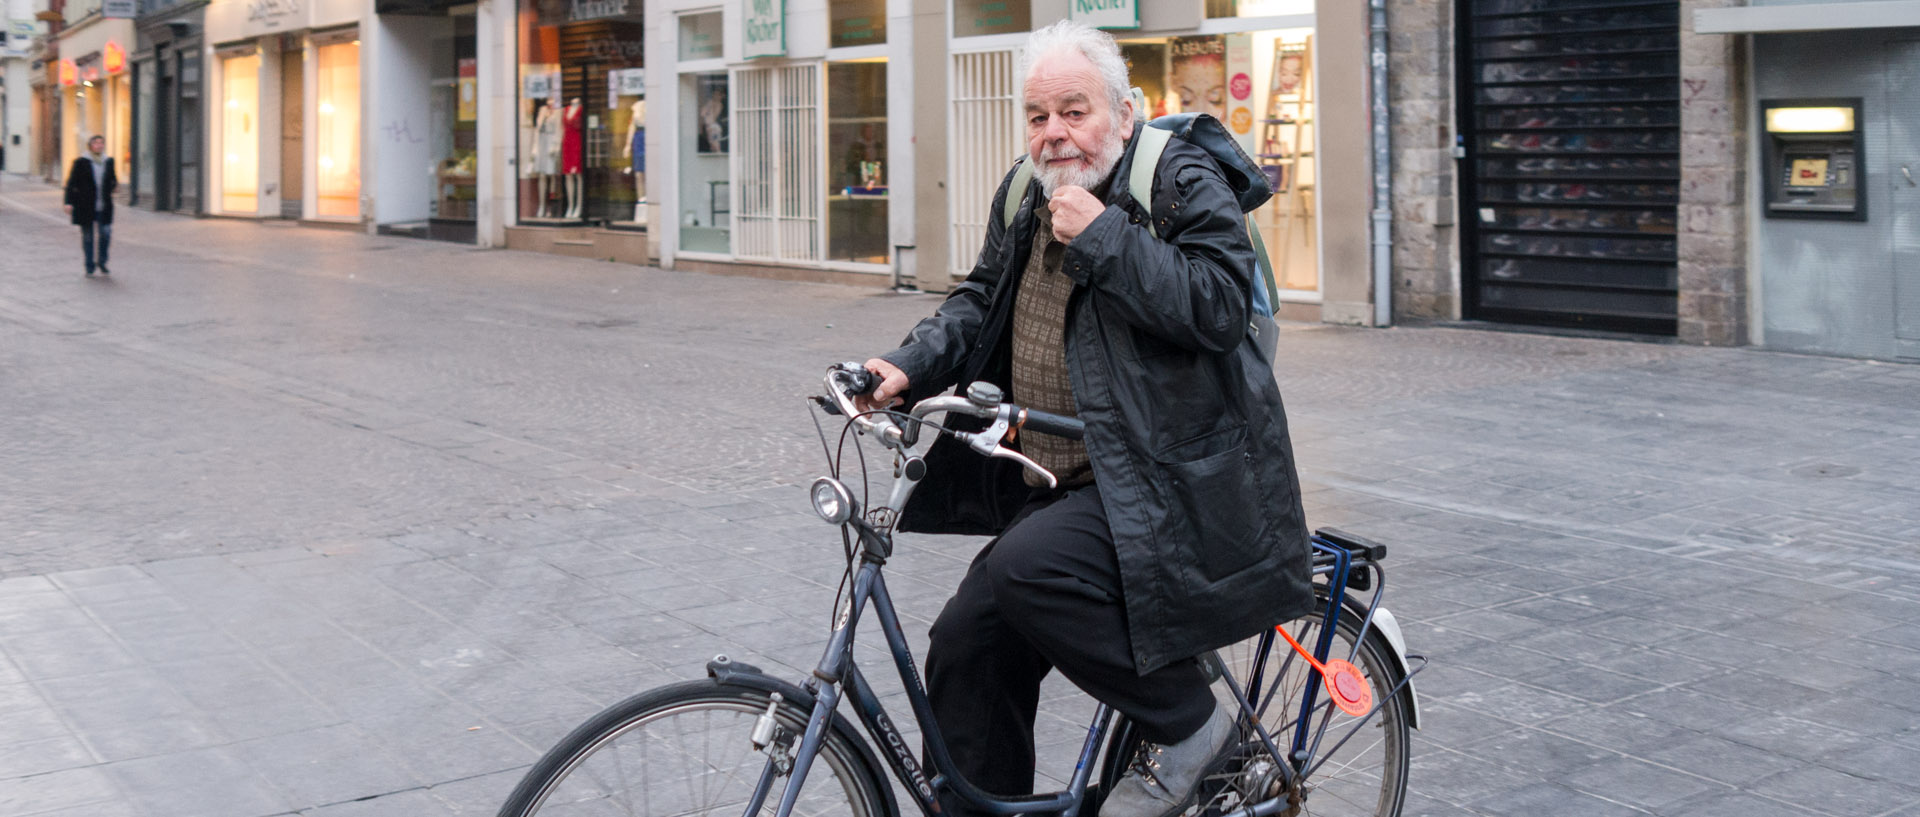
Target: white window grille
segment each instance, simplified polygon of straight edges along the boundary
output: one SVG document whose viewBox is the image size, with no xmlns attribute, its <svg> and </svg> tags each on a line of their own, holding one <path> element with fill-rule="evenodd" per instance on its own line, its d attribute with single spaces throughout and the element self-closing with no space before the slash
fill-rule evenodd
<svg viewBox="0 0 1920 817">
<path fill-rule="evenodd" d="M 734 70 L 732 74 L 734 171 L 735 209 L 735 253 L 737 257 L 781 261 L 816 262 L 822 260 L 823 161 L 820 109 L 822 95 L 817 64 Z"/>
<path fill-rule="evenodd" d="M 1016 101 L 1015 52 L 1008 50 L 954 54 L 951 73 L 953 108 L 949 147 L 950 213 L 953 221 L 950 262 L 953 273 L 961 276 L 971 270 L 985 238 L 993 197 L 1013 160 L 1025 152 L 1021 114 Z"/>
</svg>

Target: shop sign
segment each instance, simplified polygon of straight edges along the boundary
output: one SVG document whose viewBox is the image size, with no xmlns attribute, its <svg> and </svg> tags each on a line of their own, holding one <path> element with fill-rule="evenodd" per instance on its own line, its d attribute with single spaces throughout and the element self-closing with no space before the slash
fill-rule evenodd
<svg viewBox="0 0 1920 817">
<path fill-rule="evenodd" d="M 72 60 L 63 59 L 58 62 L 59 70 L 59 84 L 63 86 L 72 86 L 78 84 L 79 80 L 77 67 Z"/>
<path fill-rule="evenodd" d="M 568 22 L 576 22 L 614 17 L 628 16 L 628 0 L 570 0 L 568 8 Z"/>
<path fill-rule="evenodd" d="M 4 43 L 0 43 L 0 52 L 10 57 L 24 57 L 30 52 L 32 41 L 36 33 L 36 22 L 29 20 L 9 20 L 5 35 Z"/>
<path fill-rule="evenodd" d="M 458 60 L 457 103 L 457 121 L 475 121 L 477 117 L 477 58 L 462 58 Z"/>
<path fill-rule="evenodd" d="M 1139 11 L 1139 0 L 1069 0 L 1069 18 L 1101 29 L 1136 29 L 1140 28 Z"/>
<path fill-rule="evenodd" d="M 1026 31 L 1031 21 L 1030 0 L 955 0 L 953 15 L 954 37 L 962 37 L 1021 32 Z"/>
<path fill-rule="evenodd" d="M 537 72 L 526 74 L 523 80 L 523 99 L 553 99 L 557 103 L 560 92 L 559 76 L 557 72 Z"/>
<path fill-rule="evenodd" d="M 103 61 L 105 70 L 108 75 L 113 75 L 121 73 L 125 70 L 126 57 L 122 48 L 112 41 L 108 41 L 103 48 Z"/>
<path fill-rule="evenodd" d="M 644 82 L 645 70 L 641 68 L 612 69 L 608 73 L 608 110 L 620 108 L 619 98 L 623 96 L 632 97 L 644 97 L 646 92 Z"/>
<path fill-rule="evenodd" d="M 131 19 L 138 15 L 138 0 L 103 0 L 101 11 L 103 18 Z"/>
<path fill-rule="evenodd" d="M 299 0 L 249 0 L 247 7 L 247 22 L 261 24 L 267 28 L 276 28 L 301 15 L 303 11 Z"/>
<path fill-rule="evenodd" d="M 771 56 L 784 56 L 786 52 L 785 31 L 785 0 L 744 0 L 743 36 L 744 40 L 743 57 L 749 59 Z"/>
</svg>

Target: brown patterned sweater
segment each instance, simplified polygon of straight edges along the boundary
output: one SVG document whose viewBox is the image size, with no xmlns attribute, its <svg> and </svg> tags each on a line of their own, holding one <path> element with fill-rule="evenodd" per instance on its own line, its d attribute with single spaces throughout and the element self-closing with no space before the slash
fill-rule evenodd
<svg viewBox="0 0 1920 817">
<path fill-rule="evenodd" d="M 1014 302 L 1011 335 L 1012 400 L 1026 407 L 1070 417 L 1078 416 L 1065 356 L 1064 332 L 1068 305 L 1075 283 L 1061 271 L 1066 245 L 1054 239 L 1050 211 L 1043 202 L 1034 211 L 1037 222 L 1031 252 Z M 1056 476 L 1062 489 L 1091 484 L 1094 480 L 1087 452 L 1082 442 L 1038 433 L 1021 434 L 1016 440 L 1022 452 Z M 1041 477 L 1028 471 L 1024 478 L 1031 487 L 1044 487 Z"/>
</svg>

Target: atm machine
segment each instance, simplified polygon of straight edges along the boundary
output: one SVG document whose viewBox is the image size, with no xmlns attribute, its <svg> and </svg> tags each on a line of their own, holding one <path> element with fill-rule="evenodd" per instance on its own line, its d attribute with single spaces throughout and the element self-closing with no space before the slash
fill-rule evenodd
<svg viewBox="0 0 1920 817">
<path fill-rule="evenodd" d="M 1771 100 L 1762 102 L 1762 119 L 1766 137 L 1766 216 L 1771 218 L 1867 220 L 1864 150 L 1862 140 L 1860 98 Z"/>
</svg>

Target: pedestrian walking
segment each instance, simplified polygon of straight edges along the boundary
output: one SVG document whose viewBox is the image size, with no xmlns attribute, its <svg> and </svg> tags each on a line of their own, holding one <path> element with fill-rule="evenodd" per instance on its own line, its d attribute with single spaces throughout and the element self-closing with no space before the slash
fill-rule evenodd
<svg viewBox="0 0 1920 817">
<path fill-rule="evenodd" d="M 113 214 L 113 203 L 111 196 L 117 185 L 114 160 L 104 155 L 105 138 L 96 134 L 87 141 L 87 155 L 75 159 L 70 169 L 65 188 L 65 210 L 71 217 L 72 223 L 81 228 L 86 276 L 93 276 L 96 270 L 103 275 L 110 274 L 107 264 Z"/>
</svg>

